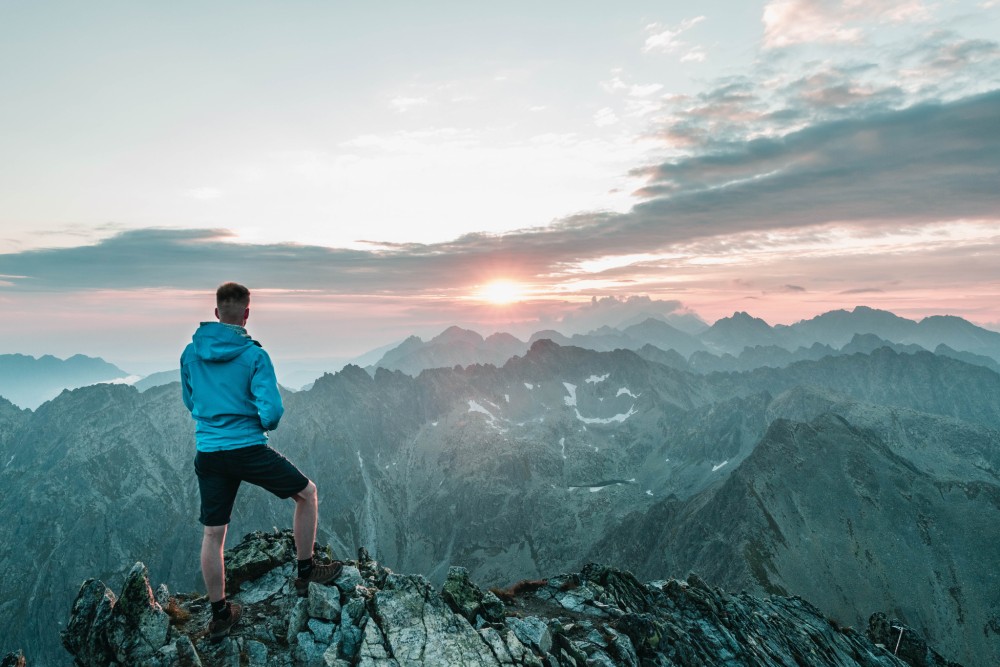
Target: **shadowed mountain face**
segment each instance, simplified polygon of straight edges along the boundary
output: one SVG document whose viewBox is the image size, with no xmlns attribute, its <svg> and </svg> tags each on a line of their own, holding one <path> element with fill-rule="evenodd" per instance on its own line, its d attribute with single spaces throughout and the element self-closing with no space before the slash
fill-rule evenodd
<svg viewBox="0 0 1000 667">
<path fill-rule="evenodd" d="M 948 628 L 950 651 L 974 664 L 993 664 L 997 654 L 998 595 L 994 565 L 1000 556 L 995 523 L 1000 512 L 998 432 L 909 411 L 843 403 L 807 423 L 775 420 L 748 459 L 724 482 L 685 501 L 668 500 L 647 511 L 634 514 L 590 553 L 593 558 L 613 558 L 634 564 L 636 573 L 696 570 L 725 587 L 802 595 L 839 620 L 852 624 L 880 605 L 889 605 L 917 628 Z"/>
<path fill-rule="evenodd" d="M 428 370 L 415 377 L 379 369 L 373 377 L 355 365 L 317 380 L 312 390 L 286 395 L 286 415 L 271 441 L 317 482 L 320 492 L 320 539 L 344 556 L 363 546 L 391 568 L 443 581 L 449 565 L 465 565 L 474 579 L 488 586 L 579 568 L 595 556 L 653 579 L 685 575 L 691 567 L 730 588 L 803 594 L 844 623 L 860 626 L 872 611 L 883 610 L 924 631 L 945 655 L 978 665 L 977 656 L 1000 657 L 989 611 L 997 602 L 985 563 L 1000 556 L 986 541 L 1000 517 L 996 504 L 999 374 L 949 358 L 882 350 L 739 374 L 696 375 L 648 361 L 627 350 L 603 353 L 540 341 L 504 365 Z M 0 600 L 7 601 L 1 620 L 12 643 L 55 664 L 60 652 L 51 619 L 63 617 L 84 577 L 98 576 L 117 588 L 128 563 L 143 559 L 157 580 L 182 590 L 200 589 L 193 427 L 174 384 L 140 393 L 130 386 L 98 386 L 66 393 L 33 414 L 0 409 L 14 433 L 4 448 L 15 460 L 0 472 L 0 513 L 14 519 L 0 527 Z M 231 526 L 232 535 L 289 524 L 292 506 L 254 487 L 243 488 Z"/>
</svg>

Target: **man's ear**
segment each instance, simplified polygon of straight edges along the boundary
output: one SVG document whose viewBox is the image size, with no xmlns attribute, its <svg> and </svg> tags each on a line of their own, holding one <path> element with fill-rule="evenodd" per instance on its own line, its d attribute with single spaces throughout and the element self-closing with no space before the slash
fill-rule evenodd
<svg viewBox="0 0 1000 667">
<path fill-rule="evenodd" d="M 243 316 L 244 324 L 246 323 L 249 318 L 250 311 L 250 307 L 247 307 L 244 312 Z"/>
<path fill-rule="evenodd" d="M 216 318 L 221 320 L 218 308 L 216 307 L 214 311 L 215 315 Z"/>
</svg>

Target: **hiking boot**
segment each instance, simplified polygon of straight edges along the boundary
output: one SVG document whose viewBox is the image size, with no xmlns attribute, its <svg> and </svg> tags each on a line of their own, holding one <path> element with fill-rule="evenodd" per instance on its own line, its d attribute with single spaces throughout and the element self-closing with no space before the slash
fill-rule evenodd
<svg viewBox="0 0 1000 667">
<path fill-rule="evenodd" d="M 229 618 L 212 620 L 209 624 L 208 631 L 211 643 L 218 643 L 228 636 L 232 628 L 239 623 L 242 615 L 242 605 L 227 602 L 227 607 L 230 612 Z"/>
<path fill-rule="evenodd" d="M 304 597 L 308 593 L 309 583 L 313 582 L 319 584 L 327 584 L 335 580 L 341 574 L 344 564 L 340 561 L 334 561 L 328 564 L 314 563 L 312 571 L 305 577 L 297 577 L 294 582 L 297 594 Z"/>
</svg>

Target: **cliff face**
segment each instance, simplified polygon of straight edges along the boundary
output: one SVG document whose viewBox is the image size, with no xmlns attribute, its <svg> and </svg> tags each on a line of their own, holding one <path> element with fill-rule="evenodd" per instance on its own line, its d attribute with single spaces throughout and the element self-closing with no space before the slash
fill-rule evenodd
<svg viewBox="0 0 1000 667">
<path fill-rule="evenodd" d="M 890 622 L 881 613 L 873 616 L 868 633 L 882 644 L 858 631 L 836 625 L 803 599 L 726 594 L 691 574 L 686 581 L 669 580 L 642 584 L 628 572 L 591 564 L 580 572 L 514 585 L 509 589 L 484 592 L 470 581 L 464 568 L 451 568 L 442 589 L 436 590 L 422 576 L 395 574 L 361 552 L 332 586 L 311 585 L 307 597 L 297 598 L 291 585 L 294 553 L 290 533 L 253 533 L 227 555 L 231 599 L 244 605 L 244 619 L 222 643 L 210 644 L 205 632 L 210 613 L 205 597 L 171 593 L 164 585 L 152 592 L 144 564 L 134 564 L 118 597 L 100 581 L 90 579 L 82 585 L 62 640 L 80 667 L 106 667 L 110 665 L 263 667 L 454 666 L 592 667 L 674 665 L 823 665 L 830 667 L 948 666 L 908 628 Z"/>
</svg>

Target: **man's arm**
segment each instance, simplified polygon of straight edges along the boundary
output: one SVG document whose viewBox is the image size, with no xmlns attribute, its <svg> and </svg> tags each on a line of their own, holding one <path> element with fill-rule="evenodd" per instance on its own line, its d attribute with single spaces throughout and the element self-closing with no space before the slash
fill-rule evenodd
<svg viewBox="0 0 1000 667">
<path fill-rule="evenodd" d="M 184 404 L 189 411 L 193 410 L 192 390 L 190 373 L 186 366 L 182 356 L 181 361 L 180 376 L 181 374 L 182 399 Z"/>
<path fill-rule="evenodd" d="M 273 366 L 267 353 L 261 348 L 251 381 L 251 391 L 254 403 L 257 409 L 261 424 L 265 431 L 270 431 L 276 429 L 283 413 L 283 407 Z"/>
</svg>

